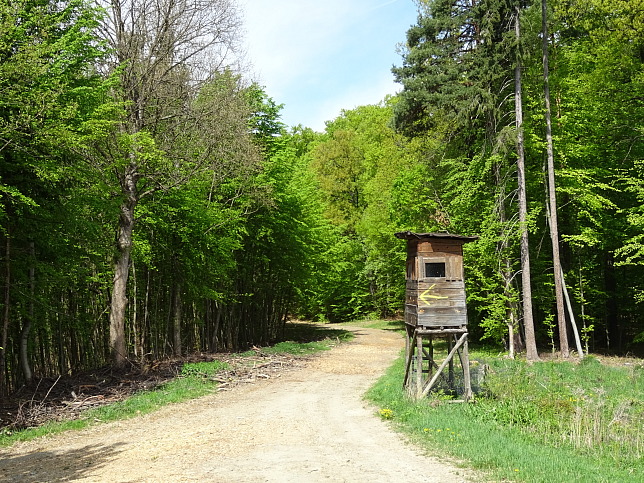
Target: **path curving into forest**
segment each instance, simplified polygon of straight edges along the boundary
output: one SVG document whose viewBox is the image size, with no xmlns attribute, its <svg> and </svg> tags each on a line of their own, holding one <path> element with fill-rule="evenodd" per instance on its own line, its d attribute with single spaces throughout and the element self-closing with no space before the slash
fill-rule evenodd
<svg viewBox="0 0 644 483">
<path fill-rule="evenodd" d="M 235 387 L 229 391 L 166 407 L 152 414 L 126 421 L 110 423 L 13 446 L 0 451 L 0 481 L 14 482 L 75 481 L 98 482 L 364 482 L 376 483 L 405 482 L 465 482 L 464 470 L 423 454 L 390 429 L 362 399 L 364 393 L 399 354 L 404 342 L 400 335 L 391 331 L 360 328 L 350 329 L 357 335 L 353 341 L 340 345 L 299 367 L 268 380 Z"/>
</svg>

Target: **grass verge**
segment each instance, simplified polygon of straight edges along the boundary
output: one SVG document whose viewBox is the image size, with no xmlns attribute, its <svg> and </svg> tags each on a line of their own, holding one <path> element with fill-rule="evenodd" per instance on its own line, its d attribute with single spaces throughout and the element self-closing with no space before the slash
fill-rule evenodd
<svg viewBox="0 0 644 483">
<path fill-rule="evenodd" d="M 0 447 L 7 446 L 19 441 L 27 441 L 43 436 L 50 435 L 70 430 L 79 430 L 95 424 L 117 420 L 122 420 L 150 413 L 166 405 L 200 397 L 215 391 L 218 384 L 213 378 L 222 371 L 229 369 L 229 365 L 221 361 L 186 363 L 182 366 L 181 373 L 175 378 L 153 389 L 137 393 L 121 401 L 83 412 L 79 419 L 49 422 L 37 427 L 16 431 L 0 430 Z M 353 334 L 347 330 L 316 326 L 315 324 L 297 324 L 287 324 L 283 337 L 290 339 L 268 347 L 261 348 L 260 352 L 266 354 L 290 354 L 297 357 L 311 354 L 331 348 L 341 342 L 347 341 L 353 338 Z M 257 354 L 256 350 L 238 354 L 242 365 L 245 357 L 249 359 Z"/>
<path fill-rule="evenodd" d="M 19 441 L 28 441 L 43 436 L 55 434 L 70 430 L 79 430 L 98 423 L 128 419 L 133 417 L 150 413 L 165 405 L 199 397 L 209 393 L 216 388 L 216 383 L 197 374 L 186 374 L 176 378 L 151 390 L 137 393 L 124 400 L 83 412 L 80 418 L 66 421 L 51 421 L 37 427 L 16 431 L 5 431 L 0 434 L 0 447 L 7 446 Z M 217 364 L 214 362 L 198 364 Z"/>
<path fill-rule="evenodd" d="M 333 324 L 333 326 L 341 327 L 346 326 L 353 327 L 377 329 L 391 331 L 395 331 L 405 334 L 405 326 L 403 320 L 398 320 L 388 319 L 384 320 L 380 319 L 365 319 L 363 320 L 355 320 L 355 321 Z"/>
<path fill-rule="evenodd" d="M 643 440 L 644 420 L 644 368 L 640 365 L 609 367 L 590 357 L 580 364 L 556 361 L 529 365 L 524 362 L 491 357 L 471 350 L 471 357 L 489 366 L 484 393 L 478 395 L 474 404 L 450 404 L 447 398 L 436 396 L 416 402 L 408 399 L 401 386 L 404 370 L 403 357 L 368 391 L 367 398 L 379 407 L 381 417 L 389 419 L 418 444 L 430 451 L 459 459 L 466 465 L 485 472 L 492 480 L 536 482 L 644 482 Z"/>
<path fill-rule="evenodd" d="M 261 352 L 265 354 L 290 354 L 296 356 L 303 356 L 330 349 L 337 344 L 348 341 L 354 338 L 353 332 L 339 328 L 332 328 L 315 323 L 296 322 L 287 325 L 283 335 L 283 341 L 268 347 L 262 347 Z M 251 350 L 243 353 L 240 355 L 254 355 L 257 353 Z"/>
</svg>

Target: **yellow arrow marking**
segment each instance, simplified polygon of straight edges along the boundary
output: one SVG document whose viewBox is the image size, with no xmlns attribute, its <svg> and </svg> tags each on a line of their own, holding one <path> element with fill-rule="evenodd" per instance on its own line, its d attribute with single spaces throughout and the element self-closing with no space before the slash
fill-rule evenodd
<svg viewBox="0 0 644 483">
<path fill-rule="evenodd" d="M 428 293 L 434 288 L 436 284 L 432 284 L 431 286 L 420 295 L 420 299 L 428 305 L 430 305 L 430 301 L 426 299 L 447 299 L 450 297 L 444 296 L 432 295 Z"/>
</svg>

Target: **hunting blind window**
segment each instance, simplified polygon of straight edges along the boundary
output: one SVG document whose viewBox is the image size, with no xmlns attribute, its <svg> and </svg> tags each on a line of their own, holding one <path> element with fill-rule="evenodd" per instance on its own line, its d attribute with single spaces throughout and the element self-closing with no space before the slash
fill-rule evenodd
<svg viewBox="0 0 644 483">
<path fill-rule="evenodd" d="M 425 278 L 446 278 L 445 264 L 444 262 L 425 262 Z"/>
</svg>

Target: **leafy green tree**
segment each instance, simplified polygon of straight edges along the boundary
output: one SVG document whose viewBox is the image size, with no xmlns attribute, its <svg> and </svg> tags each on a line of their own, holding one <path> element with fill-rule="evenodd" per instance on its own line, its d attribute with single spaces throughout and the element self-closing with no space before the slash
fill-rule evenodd
<svg viewBox="0 0 644 483">
<path fill-rule="evenodd" d="M 636 213 L 640 205 L 631 187 L 637 185 L 641 176 L 636 167 L 642 157 L 639 127 L 642 123 L 642 47 L 641 8 L 638 2 L 622 1 L 609 4 L 600 0 L 583 3 L 557 2 L 553 4 L 552 23 L 557 32 L 555 48 L 555 68 L 552 75 L 556 93 L 556 121 L 553 125 L 557 157 L 561 158 L 558 168 L 559 184 L 558 191 L 566 206 L 561 210 L 564 217 L 562 240 L 564 244 L 563 263 L 569 267 L 568 280 L 593 280 L 591 286 L 581 287 L 577 281 L 572 284 L 577 294 L 591 290 L 598 295 L 584 312 L 593 314 L 592 319 L 599 323 L 608 339 L 603 342 L 622 350 L 642 326 L 635 302 L 639 276 L 638 263 L 630 265 L 627 254 L 638 245 L 627 242 L 629 236 L 637 236 L 638 229 L 628 223 L 628 213 Z M 619 267 L 620 261 L 627 263 Z"/>
<path fill-rule="evenodd" d="M 36 316 L 36 295 L 37 269 L 45 266 L 43 253 L 53 246 L 60 248 L 58 260 L 64 260 L 66 236 L 70 220 L 66 204 L 71 199 L 78 199 L 73 187 L 86 181 L 83 171 L 77 172 L 74 168 L 79 159 L 71 152 L 77 137 L 76 128 L 95 108 L 91 92 L 95 89 L 100 91 L 102 82 L 92 74 L 91 65 L 104 54 L 95 36 L 100 13 L 87 2 L 76 0 L 53 2 L 45 0 L 12 0 L 0 4 L 0 194 L 2 198 L 0 209 L 3 244 L 3 315 L 0 357 L 0 392 L 5 392 L 12 384 L 5 376 L 17 377 L 17 359 L 13 348 L 20 346 L 20 364 L 25 381 L 32 379 L 32 369 L 28 352 L 30 335 Z M 22 327 L 12 326 L 12 322 L 22 322 Z M 63 226 L 62 231 L 50 228 L 59 225 Z M 56 273 L 59 280 L 64 277 L 60 271 Z"/>
<path fill-rule="evenodd" d="M 542 39 L 544 92 L 544 112 L 546 131 L 547 173 L 548 199 L 548 217 L 553 256 L 554 286 L 556 303 L 557 323 L 559 331 L 560 351 L 564 358 L 569 358 L 569 353 L 567 324 L 564 308 L 563 281 L 563 270 L 561 264 L 559 241 L 559 227 L 557 207 L 553 143 L 552 132 L 552 114 L 550 94 L 549 65 L 549 45 L 548 12 L 547 0 L 541 0 L 542 18 L 542 30 L 541 35 Z"/>
<path fill-rule="evenodd" d="M 110 342 L 114 366 L 124 366 L 127 356 L 125 329 L 129 269 L 137 206 L 142 199 L 156 191 L 183 185 L 196 172 L 210 169 L 213 174 L 213 183 L 218 183 L 232 169 L 256 162 L 257 157 L 250 146 L 243 157 L 240 152 L 229 163 L 225 155 L 231 135 L 227 119 L 236 120 L 232 130 L 235 134 L 247 105 L 236 98 L 240 92 L 235 79 L 232 83 L 225 79 L 231 75 L 220 72 L 227 51 L 235 47 L 240 24 L 234 3 L 228 0 L 206 1 L 201 0 L 149 2 L 145 0 L 130 0 L 123 2 L 111 2 L 103 28 L 105 39 L 110 45 L 113 55 L 105 69 L 118 75 L 120 86 L 114 93 L 122 103 L 124 111 L 118 122 L 109 148 L 94 158 L 104 171 L 114 173 L 121 197 L 110 318 Z M 222 110 L 212 102 L 223 102 L 226 108 Z M 243 140 L 247 133 L 240 136 L 232 135 L 232 139 Z"/>
<path fill-rule="evenodd" d="M 442 229 L 483 235 L 478 247 L 496 246 L 493 257 L 476 256 L 477 263 L 490 265 L 475 271 L 469 292 L 486 330 L 497 338 L 505 333 L 505 326 L 518 318 L 514 282 L 515 264 L 518 236 L 513 220 L 515 209 L 512 197 L 517 185 L 510 176 L 513 171 L 515 106 L 513 102 L 517 41 L 515 24 L 518 2 L 493 0 L 479 2 L 435 0 L 423 2 L 419 22 L 408 31 L 402 66 L 393 69 L 395 79 L 404 86 L 394 112 L 394 122 L 398 130 L 420 137 L 431 138 L 442 147 L 431 149 L 426 160 L 434 189 L 431 197 L 441 209 Z M 499 310 L 498 300 L 506 310 Z"/>
<path fill-rule="evenodd" d="M 363 106 L 344 112 L 337 118 L 327 124 L 326 132 L 311 152 L 311 167 L 319 184 L 326 215 L 334 226 L 332 246 L 326 251 L 330 267 L 325 277 L 323 305 L 326 317 L 332 320 L 343 320 L 369 313 L 379 316 L 389 316 L 399 311 L 404 297 L 404 249 L 392 233 L 408 228 L 398 217 L 401 211 L 396 204 L 396 184 L 402 174 L 414 168 L 415 160 L 413 150 L 403 136 L 394 132 L 389 125 L 395 100 L 389 98 L 379 105 Z"/>
</svg>

